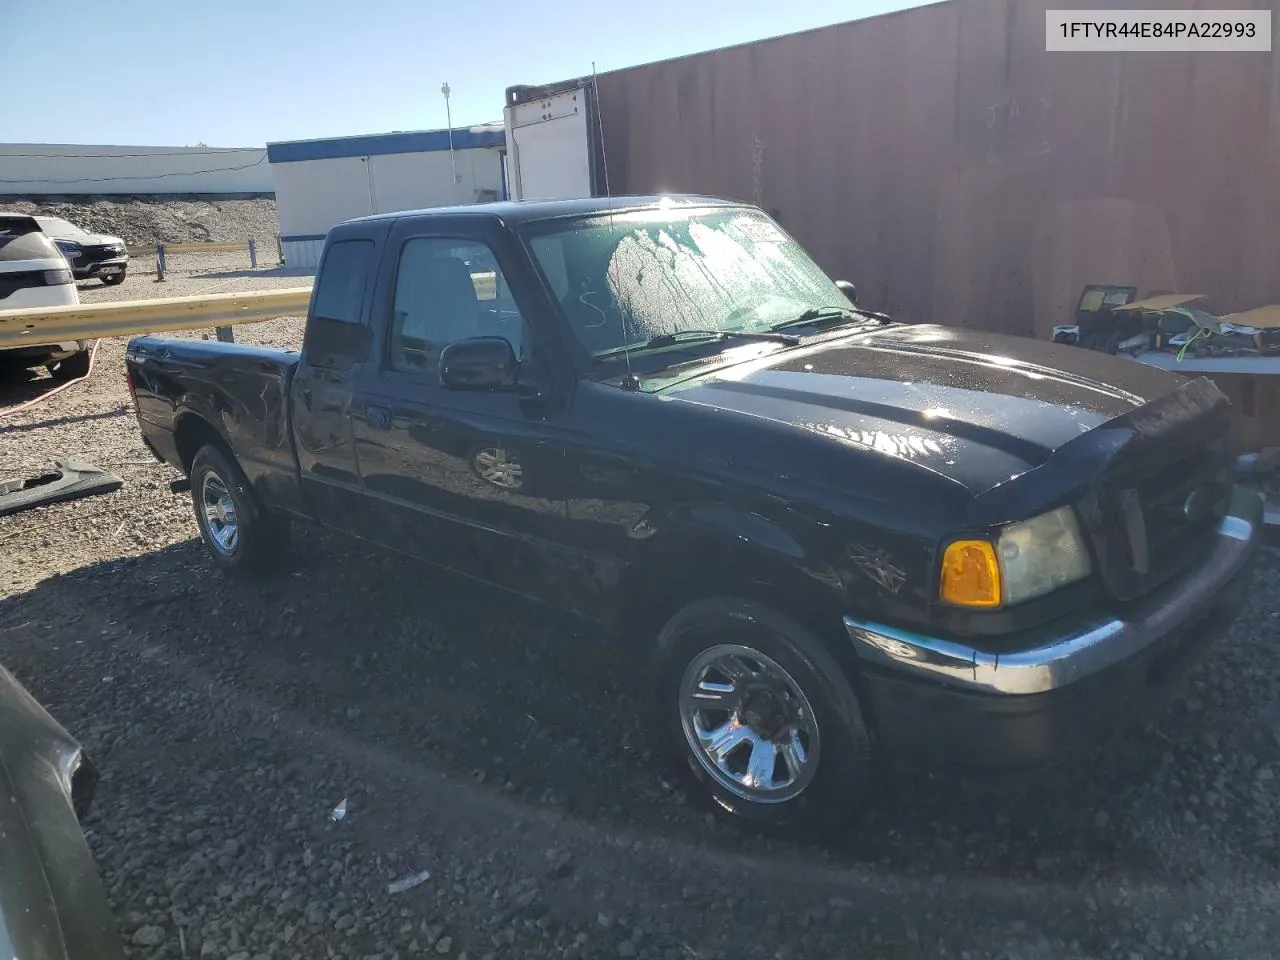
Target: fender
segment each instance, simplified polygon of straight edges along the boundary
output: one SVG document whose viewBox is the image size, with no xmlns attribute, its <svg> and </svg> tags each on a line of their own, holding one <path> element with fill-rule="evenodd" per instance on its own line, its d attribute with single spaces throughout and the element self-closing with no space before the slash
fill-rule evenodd
<svg viewBox="0 0 1280 960">
<path fill-rule="evenodd" d="M 200 447 L 211 438 L 217 438 L 230 451 L 231 446 L 225 431 L 219 427 L 220 418 L 208 411 L 202 404 L 184 404 L 176 407 L 173 418 L 173 433 L 175 446 L 183 472 L 188 473 L 194 456 Z"/>
<path fill-rule="evenodd" d="M 283 443 L 267 448 L 255 444 L 253 429 L 246 431 L 217 391 L 212 391 L 206 396 L 195 393 L 186 394 L 175 412 L 173 437 L 184 474 L 189 472 L 191 461 L 200 446 L 215 438 L 231 453 L 264 503 L 270 504 L 273 510 L 281 510 L 300 519 L 310 519 L 302 500 L 291 436 L 287 429 L 287 419 L 283 420 L 286 432 Z M 267 456 L 246 455 L 245 450 L 257 450 L 265 452 Z"/>
<path fill-rule="evenodd" d="M 639 543 L 623 581 L 621 611 L 623 628 L 641 631 L 650 642 L 667 618 L 688 602 L 710 595 L 738 596 L 769 603 L 804 623 L 825 639 L 839 641 L 840 617 L 856 604 L 849 588 L 853 578 L 847 562 L 840 564 L 825 545 L 822 526 L 783 505 L 781 517 L 722 502 L 673 504 L 645 515 L 634 525 Z"/>
</svg>

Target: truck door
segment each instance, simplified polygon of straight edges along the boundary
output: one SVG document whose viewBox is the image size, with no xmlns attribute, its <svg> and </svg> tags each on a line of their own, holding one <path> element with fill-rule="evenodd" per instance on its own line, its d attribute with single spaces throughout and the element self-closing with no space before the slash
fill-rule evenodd
<svg viewBox="0 0 1280 960">
<path fill-rule="evenodd" d="M 516 87 L 510 89 L 504 115 L 506 129 L 508 186 L 513 199 L 567 199 L 589 197 L 596 194 L 595 115 L 593 88 L 587 83 L 575 83 L 558 88 L 538 88 Z"/>
<path fill-rule="evenodd" d="M 381 345 L 378 362 L 367 365 L 352 405 L 352 421 L 360 473 L 372 513 L 364 536 L 434 563 L 537 598 L 563 603 L 562 544 L 567 534 L 562 482 L 563 460 L 562 419 L 555 386 L 544 372 L 534 328 L 512 296 L 504 270 L 490 243 L 473 233 L 477 217 L 453 232 L 444 218 L 398 221 L 388 244 L 388 268 L 394 262 L 394 274 L 378 284 Z M 520 363 L 522 389 L 508 392 L 473 392 L 446 388 L 438 378 L 439 354 L 449 343 L 471 337 L 503 337 L 510 342 Z"/>
<path fill-rule="evenodd" d="M 360 503 L 360 482 L 351 427 L 350 408 L 354 387 L 368 357 L 371 341 L 367 317 L 367 299 L 378 246 L 373 238 L 338 239 L 327 245 L 320 265 L 309 314 L 302 355 L 291 386 L 290 408 L 304 500 L 311 515 L 324 524 L 350 530 Z"/>
</svg>

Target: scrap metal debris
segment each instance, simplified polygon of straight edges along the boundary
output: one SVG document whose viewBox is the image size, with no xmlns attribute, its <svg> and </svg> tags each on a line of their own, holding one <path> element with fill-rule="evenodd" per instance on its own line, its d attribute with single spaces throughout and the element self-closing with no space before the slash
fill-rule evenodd
<svg viewBox="0 0 1280 960">
<path fill-rule="evenodd" d="M 124 482 L 121 478 L 86 463 L 68 460 L 56 460 L 52 471 L 32 477 L 18 478 L 0 481 L 0 517 L 46 505 L 114 491 L 121 488 Z"/>
<path fill-rule="evenodd" d="M 1238 477 L 1261 476 L 1280 472 L 1280 447 L 1271 446 L 1242 454 L 1236 460 L 1236 473 Z"/>
<path fill-rule="evenodd" d="M 399 894 L 420 885 L 430 879 L 431 873 L 425 870 L 418 873 L 407 876 L 389 884 L 387 889 L 389 894 Z"/>
<path fill-rule="evenodd" d="M 334 807 L 330 814 L 330 819 L 334 822 L 340 822 L 346 817 L 348 808 L 347 798 L 343 798 L 338 805 Z"/>
</svg>

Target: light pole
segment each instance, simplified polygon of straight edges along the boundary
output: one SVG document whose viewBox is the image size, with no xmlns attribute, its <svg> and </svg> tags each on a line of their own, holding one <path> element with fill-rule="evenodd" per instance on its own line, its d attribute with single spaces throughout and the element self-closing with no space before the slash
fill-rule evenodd
<svg viewBox="0 0 1280 960">
<path fill-rule="evenodd" d="M 446 107 L 451 168 L 454 184 L 460 183 L 460 179 L 456 171 L 456 162 L 454 152 L 450 103 L 450 86 L 446 81 L 442 86 L 441 91 L 445 101 Z"/>
</svg>

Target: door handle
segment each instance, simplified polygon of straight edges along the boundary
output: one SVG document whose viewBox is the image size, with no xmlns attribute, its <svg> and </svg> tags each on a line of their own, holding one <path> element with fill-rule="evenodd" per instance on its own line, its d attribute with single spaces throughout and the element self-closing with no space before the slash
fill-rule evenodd
<svg viewBox="0 0 1280 960">
<path fill-rule="evenodd" d="M 389 408 L 377 405 L 370 405 L 365 408 L 365 421 L 373 428 L 383 430 L 390 430 L 391 420 L 391 412 Z"/>
</svg>

